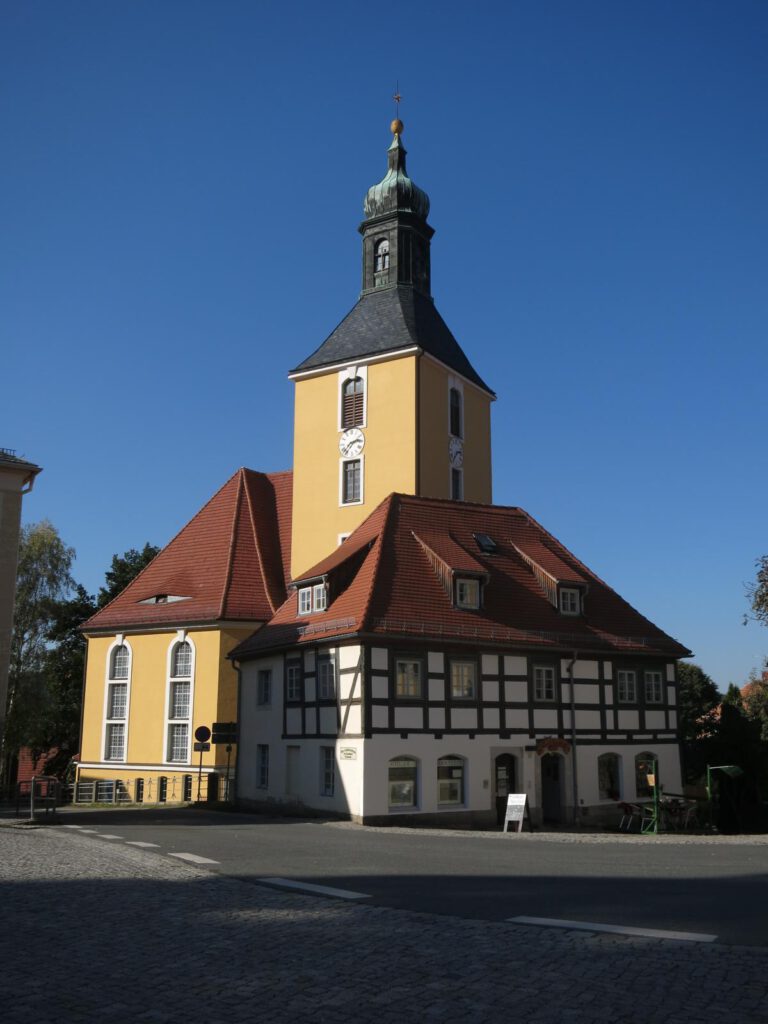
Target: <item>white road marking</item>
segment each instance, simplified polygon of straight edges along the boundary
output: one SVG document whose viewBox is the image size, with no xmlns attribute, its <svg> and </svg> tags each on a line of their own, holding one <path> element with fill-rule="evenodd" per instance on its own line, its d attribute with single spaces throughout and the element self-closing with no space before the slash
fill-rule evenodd
<svg viewBox="0 0 768 1024">
<path fill-rule="evenodd" d="M 126 841 L 126 845 L 132 845 L 143 848 L 159 848 L 159 844 L 152 843 L 148 842 L 138 841 Z"/>
<path fill-rule="evenodd" d="M 193 863 L 198 864 L 218 864 L 218 861 L 190 853 L 170 853 L 169 856 Z"/>
<path fill-rule="evenodd" d="M 123 837 L 118 835 L 110 834 L 100 834 L 96 833 L 97 837 L 104 839 L 111 840 L 122 839 Z"/>
<path fill-rule="evenodd" d="M 510 923 L 526 924 L 601 932 L 642 937 L 681 941 L 715 942 L 719 936 L 711 934 L 642 928 L 595 923 L 525 916 L 520 916 L 507 919 Z"/>
<path fill-rule="evenodd" d="M 314 884 L 295 881 L 277 877 L 266 877 L 257 879 L 261 883 L 313 893 L 332 896 L 338 898 L 352 900 L 370 898 L 369 894 L 362 893 Z"/>
<path fill-rule="evenodd" d="M 75 829 L 82 830 L 83 828 L 82 826 L 78 825 L 71 824 L 67 824 L 62 826 L 62 827 L 71 829 Z"/>
<path fill-rule="evenodd" d="M 82 828 L 81 830 L 83 833 L 90 834 L 98 835 L 97 831 L 92 829 L 88 829 Z"/>
</svg>

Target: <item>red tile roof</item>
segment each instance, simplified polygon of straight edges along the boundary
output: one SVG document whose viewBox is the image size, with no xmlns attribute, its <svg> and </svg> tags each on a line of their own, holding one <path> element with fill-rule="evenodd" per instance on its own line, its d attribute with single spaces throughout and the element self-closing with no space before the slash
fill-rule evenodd
<svg viewBox="0 0 768 1024">
<path fill-rule="evenodd" d="M 640 614 L 521 509 L 391 494 L 357 530 L 325 560 L 302 575 L 302 580 L 328 574 L 331 584 L 329 607 L 322 613 L 299 617 L 296 594 L 291 595 L 266 626 L 232 652 L 234 657 L 256 656 L 262 650 L 356 634 L 421 637 L 451 641 L 490 643 L 581 651 L 616 649 L 683 657 L 691 653 Z M 434 570 L 425 545 L 455 570 L 487 573 L 481 610 L 457 609 Z M 553 606 L 522 551 L 559 579 L 588 583 L 584 616 L 564 616 Z M 481 533 L 489 535 L 498 545 L 495 554 L 483 554 L 473 536 Z"/>
<path fill-rule="evenodd" d="M 289 578 L 292 483 L 291 472 L 264 474 L 240 468 L 123 592 L 86 622 L 82 628 L 88 632 L 146 626 L 171 626 L 220 621 L 267 621 L 285 600 Z M 181 597 L 185 600 L 165 603 L 142 603 L 161 595 Z"/>
</svg>

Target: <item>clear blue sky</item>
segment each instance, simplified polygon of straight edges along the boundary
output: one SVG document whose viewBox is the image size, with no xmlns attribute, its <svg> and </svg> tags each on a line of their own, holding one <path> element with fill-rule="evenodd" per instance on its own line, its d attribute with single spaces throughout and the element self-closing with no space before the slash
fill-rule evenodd
<svg viewBox="0 0 768 1024">
<path fill-rule="evenodd" d="M 292 389 L 285 374 L 321 342 L 357 299 L 362 195 L 384 172 L 395 79 L 399 77 L 410 173 L 432 199 L 433 289 L 438 307 L 481 375 L 498 391 L 493 423 L 495 501 L 523 506 L 641 611 L 687 645 L 720 686 L 743 681 L 768 651 L 768 630 L 740 624 L 756 556 L 768 553 L 766 452 L 768 167 L 768 6 L 763 0 L 453 3 L 403 5 L 176 0 L 4 0 L 0 5 L 0 349 L 0 442 L 45 467 L 23 513 L 27 522 L 49 517 L 77 552 L 76 576 L 93 592 L 114 554 L 146 541 L 165 544 L 237 467 L 288 469 L 292 459 Z"/>
</svg>

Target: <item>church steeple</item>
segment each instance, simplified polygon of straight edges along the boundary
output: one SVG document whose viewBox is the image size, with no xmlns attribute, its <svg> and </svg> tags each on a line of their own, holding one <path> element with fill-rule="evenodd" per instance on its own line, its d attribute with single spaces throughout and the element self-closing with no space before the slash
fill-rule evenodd
<svg viewBox="0 0 768 1024">
<path fill-rule="evenodd" d="M 410 286 L 427 296 L 431 296 L 430 253 L 430 241 L 434 232 L 427 222 L 430 205 L 429 196 L 408 177 L 406 170 L 406 150 L 402 142 L 403 122 L 396 118 L 391 125 L 393 139 L 387 154 L 388 169 L 384 178 L 368 190 L 364 203 L 365 219 L 358 229 L 363 237 L 363 269 L 362 294 L 399 286 Z"/>
</svg>

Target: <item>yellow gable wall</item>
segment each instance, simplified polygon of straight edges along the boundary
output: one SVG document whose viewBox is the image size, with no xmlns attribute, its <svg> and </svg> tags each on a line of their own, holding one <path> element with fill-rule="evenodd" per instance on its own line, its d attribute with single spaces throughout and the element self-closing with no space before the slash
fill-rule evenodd
<svg viewBox="0 0 768 1024">
<path fill-rule="evenodd" d="M 168 651 L 178 638 L 177 631 L 152 634 L 125 633 L 124 637 L 132 652 L 127 729 L 127 754 L 125 762 L 108 762 L 104 771 L 99 773 L 105 777 L 124 777 L 132 765 L 162 765 L 166 754 L 166 722 L 168 691 Z M 237 673 L 226 656 L 234 646 L 253 632 L 253 625 L 226 629 L 188 630 L 187 635 L 195 650 L 192 732 L 200 725 L 210 726 L 216 721 L 235 721 L 237 716 Z M 116 638 L 112 637 L 89 637 L 80 760 L 84 762 L 104 762 L 104 720 L 108 654 Z M 203 755 L 203 765 L 225 764 L 227 759 L 225 746 L 213 747 Z M 192 754 L 192 765 L 199 764 L 199 755 Z"/>
</svg>

